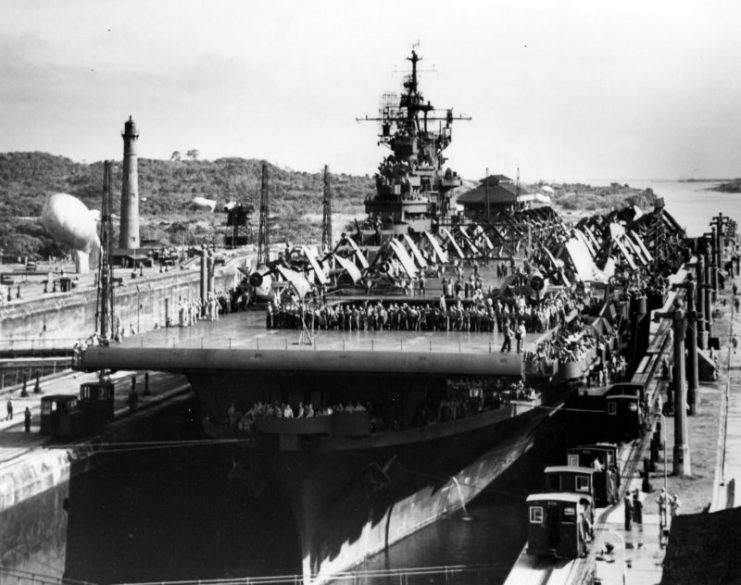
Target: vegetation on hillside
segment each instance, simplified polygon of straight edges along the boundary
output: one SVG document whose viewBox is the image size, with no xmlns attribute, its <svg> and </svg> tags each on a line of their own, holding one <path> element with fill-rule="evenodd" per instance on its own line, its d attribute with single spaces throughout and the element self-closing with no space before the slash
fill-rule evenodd
<svg viewBox="0 0 741 585">
<path fill-rule="evenodd" d="M 141 226 L 141 239 L 176 244 L 194 244 L 213 240 L 226 220 L 226 214 L 220 212 L 228 201 L 233 201 L 254 205 L 253 226 L 256 230 L 260 200 L 261 161 L 230 158 L 206 161 L 176 157 L 172 160 L 138 159 Z M 91 209 L 100 209 L 103 178 L 103 163 L 82 164 L 63 157 L 37 152 L 0 154 L 0 247 L 5 255 L 39 257 L 62 253 L 34 220 L 40 215 L 46 196 L 63 191 L 78 197 Z M 268 164 L 270 197 L 271 235 L 273 240 L 309 241 L 320 239 L 323 173 L 296 172 Z M 331 174 L 333 213 L 359 215 L 366 196 L 373 191 L 373 180 L 369 177 Z M 120 210 L 121 163 L 115 163 L 113 177 L 113 212 Z M 216 200 L 217 213 L 192 209 L 192 200 L 197 197 Z"/>
<path fill-rule="evenodd" d="M 652 207 L 657 199 L 652 189 L 635 189 L 626 184 L 611 183 L 609 187 L 599 187 L 578 183 L 572 184 L 563 184 L 556 187 L 553 199 L 554 207 L 569 211 L 579 210 L 593 213 L 602 211 L 606 211 L 627 205 L 634 205 L 644 209 Z"/>
<path fill-rule="evenodd" d="M 711 190 L 720 192 L 733 193 L 741 193 L 741 178 L 735 178 L 735 179 L 715 185 Z"/>
<path fill-rule="evenodd" d="M 238 158 L 223 158 L 212 161 L 198 160 L 198 151 L 194 150 L 184 154 L 174 153 L 170 160 L 139 159 L 140 233 L 142 241 L 179 245 L 222 241 L 226 214 L 220 211 L 227 202 L 234 201 L 253 206 L 252 229 L 256 235 L 260 199 L 261 161 Z M 79 198 L 91 209 L 100 209 L 103 178 L 103 162 L 78 163 L 64 157 L 38 152 L 0 153 L 0 247 L 2 255 L 40 258 L 65 255 L 36 221 L 48 195 L 59 192 L 69 193 Z M 271 242 L 314 243 L 320 239 L 322 214 L 323 174 L 293 171 L 268 164 L 270 196 Z M 642 191 L 614 183 L 608 187 L 593 187 L 581 184 L 555 185 L 554 207 L 565 210 L 600 211 L 632 203 L 644 208 L 653 205 L 655 198 L 651 190 Z M 374 192 L 373 177 L 331 174 L 335 238 L 351 218 L 363 216 L 363 200 Z M 118 223 L 115 218 L 120 208 L 121 162 L 114 164 L 113 191 L 114 231 Z M 192 201 L 197 197 L 216 200 L 216 213 L 192 208 Z M 544 184 L 531 186 L 533 191 Z"/>
</svg>

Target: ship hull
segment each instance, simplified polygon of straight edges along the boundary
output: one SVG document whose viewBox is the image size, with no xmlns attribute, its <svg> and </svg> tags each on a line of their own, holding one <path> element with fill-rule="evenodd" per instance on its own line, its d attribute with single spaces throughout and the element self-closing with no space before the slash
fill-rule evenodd
<svg viewBox="0 0 741 585">
<path fill-rule="evenodd" d="M 420 445 L 327 454 L 315 457 L 295 453 L 284 458 L 285 489 L 290 495 L 301 538 L 303 576 L 313 582 L 326 582 L 335 574 L 356 567 L 368 558 L 443 516 L 461 508 L 482 491 L 533 445 L 537 417 L 533 413 L 485 429 Z"/>
<path fill-rule="evenodd" d="M 254 436 L 239 453 L 246 467 L 245 484 L 258 491 L 270 486 L 277 486 L 288 497 L 300 537 L 303 575 L 307 582 L 320 583 L 331 580 L 332 575 L 355 568 L 368 558 L 443 516 L 461 508 L 482 491 L 533 445 L 537 427 L 547 416 L 549 409 L 535 407 L 537 403 L 513 402 L 499 408 L 457 420 L 398 431 L 374 433 L 364 437 L 323 437 L 265 433 Z M 206 404 L 214 405 L 213 378 L 205 388 L 197 379 L 191 382 Z M 230 431 L 222 425 L 206 424 L 207 431 L 216 436 L 227 437 Z"/>
</svg>

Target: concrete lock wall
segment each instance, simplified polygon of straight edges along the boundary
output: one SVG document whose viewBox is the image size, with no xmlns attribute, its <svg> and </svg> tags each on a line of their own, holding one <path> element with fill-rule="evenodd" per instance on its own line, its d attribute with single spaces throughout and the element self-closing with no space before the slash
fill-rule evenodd
<svg viewBox="0 0 741 585">
<path fill-rule="evenodd" d="M 67 341 L 89 337 L 95 331 L 96 293 L 93 288 L 69 293 L 58 293 L 42 299 L 37 298 L 3 307 L 0 311 L 0 339 L 6 347 L 11 341 L 25 342 L 34 341 L 40 346 L 53 346 L 53 340 Z M 183 271 L 145 279 L 125 277 L 123 285 L 115 289 L 115 315 L 119 318 L 127 335 L 149 331 L 155 328 L 166 326 L 167 310 L 172 324 L 177 324 L 177 308 L 179 298 L 198 298 L 200 294 L 200 274 L 195 271 Z M 228 290 L 237 284 L 240 278 L 234 270 L 221 270 L 215 274 L 215 290 Z"/>
</svg>

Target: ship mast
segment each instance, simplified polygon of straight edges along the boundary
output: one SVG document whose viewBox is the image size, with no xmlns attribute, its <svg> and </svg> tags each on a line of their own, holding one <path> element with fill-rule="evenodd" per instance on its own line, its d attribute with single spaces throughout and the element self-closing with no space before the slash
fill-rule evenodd
<svg viewBox="0 0 741 585">
<path fill-rule="evenodd" d="M 436 110 L 430 102 L 425 100 L 419 88 L 418 63 L 422 60 L 413 49 L 407 60 L 411 62 L 411 72 L 403 81 L 403 91 L 395 106 L 396 95 L 384 94 L 378 117 L 365 116 L 357 121 L 380 121 L 379 143 L 386 146 L 392 151 L 381 163 L 376 174 L 376 195 L 366 200 L 365 205 L 368 216 L 367 227 L 393 234 L 420 232 L 431 230 L 434 222 L 444 220 L 448 216 L 449 191 L 462 183 L 458 175 L 449 169 L 442 170 L 446 160 L 443 153 L 452 140 L 452 124 L 454 120 L 470 120 L 470 117 L 454 116 L 452 109 Z M 434 122 L 439 122 L 436 130 Z"/>
</svg>

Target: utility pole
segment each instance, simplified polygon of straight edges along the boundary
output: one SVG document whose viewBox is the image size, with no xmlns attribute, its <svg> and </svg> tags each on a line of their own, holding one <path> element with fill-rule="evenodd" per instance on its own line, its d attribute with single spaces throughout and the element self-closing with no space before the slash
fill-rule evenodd
<svg viewBox="0 0 741 585">
<path fill-rule="evenodd" d="M 707 293 L 706 289 L 704 259 L 703 253 L 698 248 L 697 255 L 697 262 L 695 266 L 696 272 L 697 289 L 696 304 L 695 308 L 696 312 L 696 320 L 698 347 L 701 349 L 707 349 L 707 344 L 705 332 L 706 328 L 705 323 L 707 319 L 705 312 L 705 297 Z"/>
<path fill-rule="evenodd" d="M 697 326 L 699 321 L 695 304 L 695 283 L 692 273 L 688 273 L 686 284 L 685 282 L 684 286 L 687 292 L 687 327 L 686 332 L 687 354 L 687 401 L 689 408 L 689 415 L 692 416 L 696 414 L 697 400 L 697 391 L 699 387 L 699 373 L 697 347 L 698 347 L 698 335 Z"/>
<path fill-rule="evenodd" d="M 687 396 L 687 390 L 685 378 L 685 351 L 684 336 L 686 325 L 684 311 L 680 308 L 676 308 L 673 315 L 674 337 L 674 374 L 675 388 L 674 399 L 675 421 L 675 441 L 673 457 L 673 470 L 675 475 L 684 477 L 691 476 L 690 452 L 688 444 L 688 427 L 686 410 Z"/>
<path fill-rule="evenodd" d="M 711 236 L 712 248 L 712 252 L 711 254 L 713 262 L 713 268 L 710 274 L 713 284 L 713 301 L 714 303 L 718 302 L 718 270 L 720 270 L 720 262 L 718 262 L 719 255 L 718 252 L 718 233 L 713 225 Z"/>
<path fill-rule="evenodd" d="M 113 325 L 114 303 L 112 276 L 112 268 L 110 262 L 110 256 L 112 244 L 111 215 L 112 171 L 112 161 L 104 161 L 104 175 L 102 199 L 102 208 L 100 228 L 100 258 L 98 268 L 97 305 L 97 321 L 96 326 L 101 345 L 109 345 L 111 330 Z"/>
<path fill-rule="evenodd" d="M 258 241 L 257 262 L 257 267 L 266 265 L 269 261 L 269 202 L 268 179 L 267 163 L 264 160 L 262 164 L 261 181 L 261 194 Z"/>
<path fill-rule="evenodd" d="M 200 274 L 199 291 L 201 303 L 201 317 L 205 316 L 207 312 L 207 303 L 208 301 L 207 286 L 209 274 L 208 273 L 208 252 L 207 247 L 203 244 L 200 254 Z"/>
<path fill-rule="evenodd" d="M 331 199 L 330 176 L 328 166 L 324 165 L 324 170 L 323 185 L 324 183 L 323 200 L 323 213 L 322 236 L 322 251 L 325 253 L 332 249 L 332 216 Z"/>
<path fill-rule="evenodd" d="M 709 348 L 713 325 L 712 304 L 713 291 L 712 278 L 712 272 L 713 270 L 709 246 L 706 245 L 703 253 L 704 257 L 704 282 L 705 286 L 704 305 L 705 331 L 707 334 L 707 348 Z"/>
<path fill-rule="evenodd" d="M 487 223 L 491 223 L 490 212 L 490 200 L 488 186 L 488 181 L 489 171 L 488 166 L 485 170 L 484 186 L 485 186 L 486 209 L 486 213 Z"/>
<path fill-rule="evenodd" d="M 663 313 L 657 313 L 657 317 L 672 319 L 673 329 L 673 380 L 674 388 L 673 397 L 675 428 L 675 443 L 673 451 L 673 471 L 674 475 L 685 477 L 691 476 L 691 470 L 690 453 L 688 444 L 687 401 L 687 389 L 685 377 L 685 343 L 684 343 L 686 324 L 684 311 L 681 306 L 676 306 L 673 310 Z"/>
</svg>

